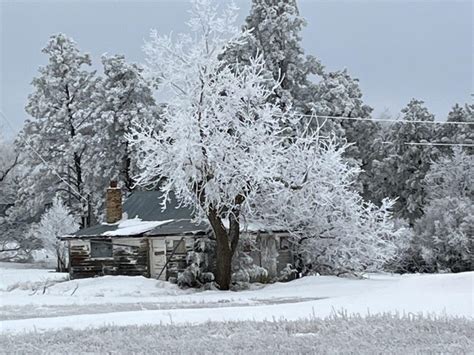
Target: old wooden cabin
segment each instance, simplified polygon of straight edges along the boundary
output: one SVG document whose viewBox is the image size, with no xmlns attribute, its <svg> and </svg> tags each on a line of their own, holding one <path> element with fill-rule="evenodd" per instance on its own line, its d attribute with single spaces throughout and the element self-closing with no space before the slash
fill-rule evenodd
<svg viewBox="0 0 474 355">
<path fill-rule="evenodd" d="M 205 238 L 213 238 L 211 230 L 206 223 L 194 224 L 191 210 L 178 206 L 172 198 L 164 211 L 161 207 L 162 196 L 159 191 L 137 191 L 130 195 L 123 204 L 121 191 L 113 182 L 106 192 L 106 223 L 83 229 L 71 235 L 64 236 L 60 239 L 68 245 L 69 257 L 69 271 L 71 278 L 82 278 L 106 275 L 119 275 L 142 276 L 166 280 L 175 279 L 188 265 L 188 255 L 199 247 L 199 241 Z M 288 233 L 270 232 L 255 228 L 245 232 L 258 242 L 259 248 L 252 251 L 252 257 L 255 264 L 267 269 L 270 277 L 274 277 L 293 260 L 288 241 Z"/>
</svg>

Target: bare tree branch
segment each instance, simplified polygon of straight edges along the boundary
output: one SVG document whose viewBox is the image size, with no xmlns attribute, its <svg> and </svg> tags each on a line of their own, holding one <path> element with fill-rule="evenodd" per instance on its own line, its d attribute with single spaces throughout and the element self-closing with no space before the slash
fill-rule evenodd
<svg viewBox="0 0 474 355">
<path fill-rule="evenodd" d="M 0 182 L 3 182 L 6 178 L 7 176 L 13 169 L 18 163 L 19 158 L 19 154 L 17 154 L 13 162 L 9 165 L 7 169 L 2 172 L 0 172 Z"/>
</svg>

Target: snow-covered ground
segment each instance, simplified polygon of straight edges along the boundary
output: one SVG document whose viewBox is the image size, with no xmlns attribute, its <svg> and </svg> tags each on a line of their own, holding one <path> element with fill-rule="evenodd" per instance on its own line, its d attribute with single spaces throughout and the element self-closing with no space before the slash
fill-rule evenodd
<svg viewBox="0 0 474 355">
<path fill-rule="evenodd" d="M 288 321 L 252 322 L 215 322 L 196 325 L 129 326 L 123 327 L 108 326 L 92 330 L 82 330 L 62 329 L 58 331 L 37 332 L 20 334 L 0 334 L 1 350 L 6 354 L 115 354 L 216 354 L 296 354 L 471 354 L 474 347 L 474 322 L 463 318 L 448 318 L 379 315 L 364 317 L 350 317 L 338 316 L 325 319 L 316 318 L 292 322 Z"/>
<path fill-rule="evenodd" d="M 237 292 L 182 290 L 174 285 L 165 282 L 139 277 L 111 276 L 98 278 L 66 281 L 69 275 L 54 273 L 44 269 L 21 268 L 14 264 L 1 263 L 0 268 L 0 304 L 1 333 L 53 330 L 63 328 L 82 329 L 107 325 L 181 324 L 186 323 L 198 324 L 209 321 L 256 321 L 280 319 L 293 320 L 315 317 L 326 317 L 339 310 L 363 315 L 386 312 L 435 314 L 439 315 L 473 317 L 473 292 L 474 272 L 454 274 L 418 275 L 396 275 L 382 274 L 368 275 L 366 279 L 351 279 L 322 276 L 307 277 L 293 282 L 254 287 L 250 290 Z"/>
<path fill-rule="evenodd" d="M 2 292 L 2 296 L 1 300 L 3 305 L 4 298 L 3 298 L 5 291 L 9 292 L 15 289 L 30 290 L 30 291 L 36 287 L 44 286 L 56 282 L 65 281 L 69 279 L 69 275 L 64 273 L 57 273 L 50 269 L 44 268 L 40 268 L 32 264 L 24 264 L 16 263 L 0 262 L 0 292 Z"/>
</svg>

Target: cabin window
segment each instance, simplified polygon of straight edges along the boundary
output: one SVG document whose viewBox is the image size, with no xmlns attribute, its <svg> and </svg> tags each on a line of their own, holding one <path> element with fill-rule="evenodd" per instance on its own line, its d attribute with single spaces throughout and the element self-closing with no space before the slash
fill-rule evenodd
<svg viewBox="0 0 474 355">
<path fill-rule="evenodd" d="M 113 257 L 112 248 L 112 244 L 111 240 L 91 240 L 91 258 L 111 258 Z"/>
</svg>

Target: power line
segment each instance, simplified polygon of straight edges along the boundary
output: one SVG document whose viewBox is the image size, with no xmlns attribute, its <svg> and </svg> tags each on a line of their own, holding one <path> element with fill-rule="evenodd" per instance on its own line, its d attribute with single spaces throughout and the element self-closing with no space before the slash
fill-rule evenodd
<svg viewBox="0 0 474 355">
<path fill-rule="evenodd" d="M 406 120 L 386 119 L 382 119 L 358 117 L 337 116 L 317 115 L 297 114 L 301 117 L 313 118 L 336 119 L 343 120 L 366 121 L 391 122 L 400 123 L 407 123 L 438 124 L 442 125 L 447 124 L 470 125 L 474 125 L 474 122 L 454 121 L 432 121 L 414 120 L 410 121 Z M 40 158 L 43 163 L 69 187 L 80 197 L 87 202 L 89 201 L 83 196 L 58 174 L 55 169 L 50 167 L 46 160 L 24 139 L 25 144 Z M 431 142 L 422 143 L 414 142 L 405 142 L 404 145 L 423 146 L 451 146 L 474 147 L 474 144 Z M 16 132 L 2 111 L 0 110 L 1 115 L 14 134 Z M 382 142 L 382 144 L 393 144 L 393 142 Z"/>
<path fill-rule="evenodd" d="M 296 115 L 300 117 L 329 119 L 344 120 L 364 121 L 385 122 L 392 122 L 406 124 L 419 123 L 426 124 L 449 125 L 467 125 L 469 126 L 474 125 L 474 122 L 458 121 L 435 121 L 413 120 L 407 120 L 387 119 L 375 118 L 359 117 L 337 116 L 316 115 L 298 114 Z"/>
<path fill-rule="evenodd" d="M 88 203 L 89 202 L 87 198 L 83 196 L 82 195 L 82 194 L 66 181 L 55 169 L 50 166 L 48 162 L 44 159 L 34 147 L 30 145 L 30 143 L 25 139 L 27 138 L 23 138 L 24 143 L 28 146 L 51 171 L 68 187 L 78 196 L 86 202 Z M 2 110 L 0 110 L 0 114 L 3 119 L 7 124 L 12 131 L 14 133 L 16 132 L 15 131 L 13 127 L 5 115 Z"/>
<path fill-rule="evenodd" d="M 414 142 L 408 142 L 403 144 L 407 145 L 411 145 L 416 146 L 416 145 L 423 146 L 453 146 L 470 147 L 474 147 L 474 144 L 455 143 L 440 143 L 436 142 L 432 143 L 428 142 L 425 143 L 421 142 L 420 143 Z"/>
<path fill-rule="evenodd" d="M 433 142 L 406 142 L 402 143 L 405 145 L 422 146 L 451 146 L 470 147 L 474 147 L 474 144 L 466 143 L 453 143 Z M 391 145 L 396 143 L 392 142 L 385 141 L 381 143 L 384 144 Z"/>
</svg>

